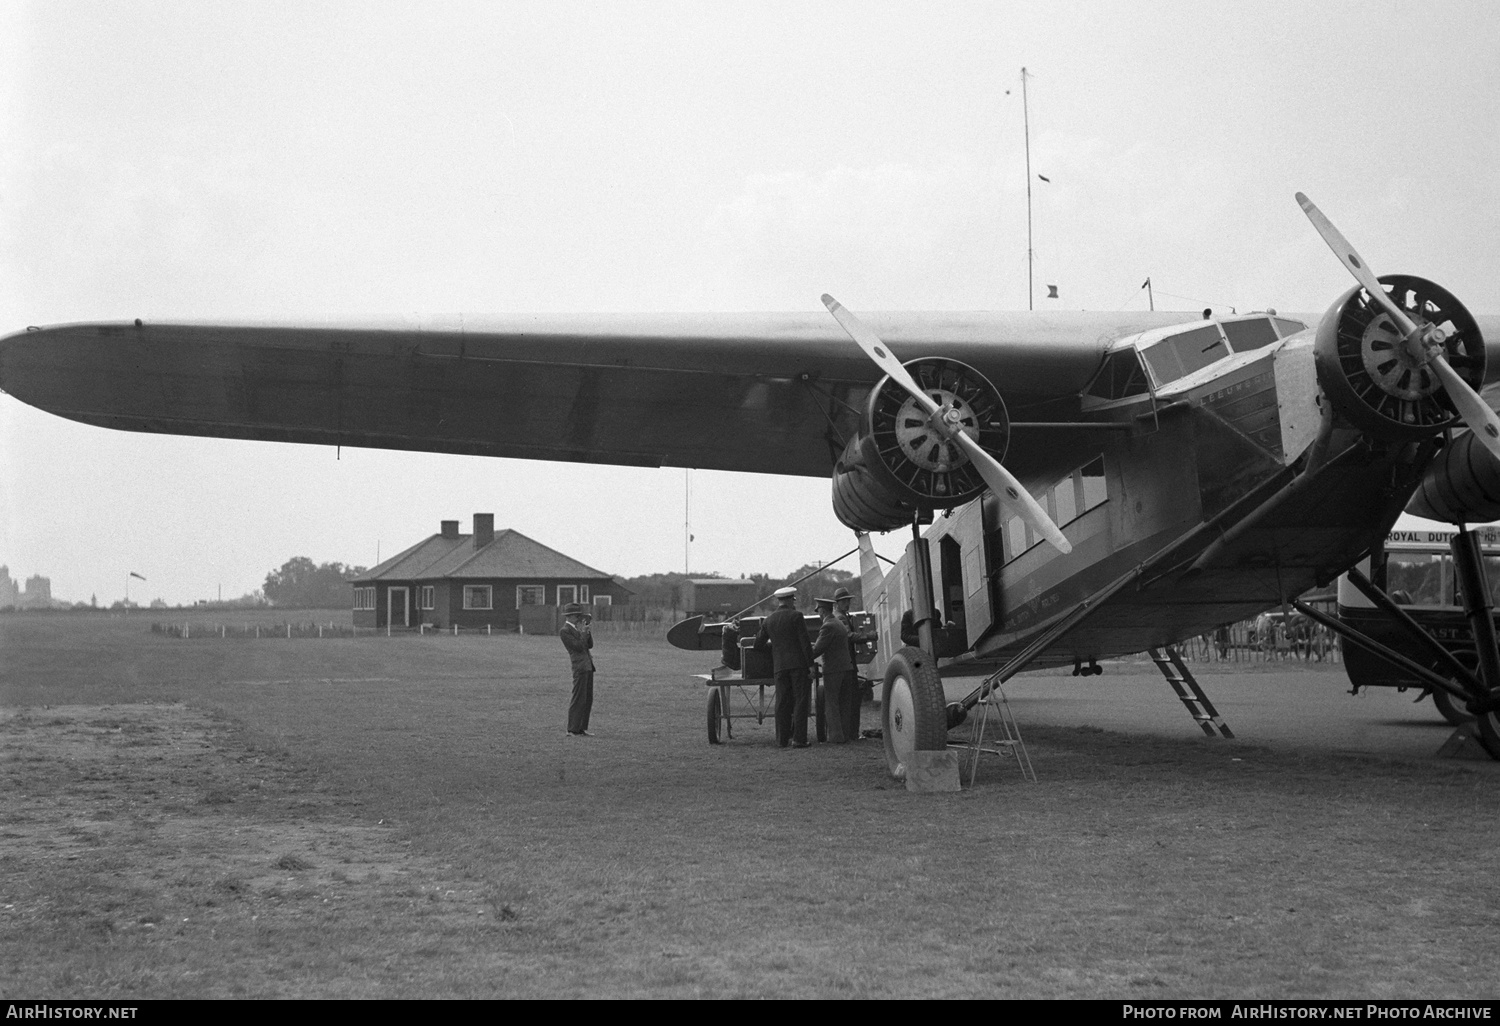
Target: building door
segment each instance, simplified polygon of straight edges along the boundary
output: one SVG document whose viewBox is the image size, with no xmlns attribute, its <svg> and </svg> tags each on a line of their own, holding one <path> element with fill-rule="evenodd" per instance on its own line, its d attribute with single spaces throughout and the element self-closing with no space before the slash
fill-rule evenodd
<svg viewBox="0 0 1500 1026">
<path fill-rule="evenodd" d="M 388 602 L 387 623 L 392 626 L 410 627 L 409 587 L 390 587 L 387 592 Z"/>
</svg>

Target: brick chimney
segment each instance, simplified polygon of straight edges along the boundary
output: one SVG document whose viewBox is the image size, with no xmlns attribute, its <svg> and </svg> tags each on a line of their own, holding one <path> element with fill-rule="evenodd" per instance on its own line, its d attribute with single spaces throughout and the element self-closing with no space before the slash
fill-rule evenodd
<svg viewBox="0 0 1500 1026">
<path fill-rule="evenodd" d="M 441 537 L 445 539 L 456 540 L 459 536 L 459 521 L 455 520 L 443 520 L 441 523 Z"/>
<path fill-rule="evenodd" d="M 473 536 L 474 548 L 478 550 L 490 544 L 494 538 L 494 515 L 490 513 L 475 513 L 473 519 Z"/>
</svg>

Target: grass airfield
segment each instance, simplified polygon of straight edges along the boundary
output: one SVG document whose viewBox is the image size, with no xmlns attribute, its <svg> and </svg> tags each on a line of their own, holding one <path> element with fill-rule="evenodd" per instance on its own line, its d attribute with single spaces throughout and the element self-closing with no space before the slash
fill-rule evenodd
<svg viewBox="0 0 1500 1026">
<path fill-rule="evenodd" d="M 593 739 L 563 735 L 570 676 L 554 637 L 187 640 L 152 634 L 148 613 L 128 618 L 27 615 L 0 618 L 0 998 L 299 997 L 718 997 L 1497 998 L 1500 901 L 1491 882 L 1500 868 L 1500 775 L 1495 764 L 1430 758 L 1449 732 L 1406 694 L 1348 698 L 1341 668 L 1254 668 L 1199 677 L 1240 738 L 1206 740 L 1150 664 L 1110 666 L 1104 677 L 1026 676 L 1008 688 L 1041 782 L 1022 785 L 1014 768 L 986 762 L 977 789 L 954 795 L 911 795 L 887 779 L 879 742 L 779 751 L 770 725 L 736 724 L 736 741 L 713 749 L 705 742 L 703 689 L 693 678 L 713 657 L 670 649 L 656 634 L 600 634 Z"/>
</svg>

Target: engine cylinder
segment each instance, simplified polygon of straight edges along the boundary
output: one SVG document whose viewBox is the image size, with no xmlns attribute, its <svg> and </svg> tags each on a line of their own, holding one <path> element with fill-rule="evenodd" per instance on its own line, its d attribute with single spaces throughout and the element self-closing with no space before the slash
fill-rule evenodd
<svg viewBox="0 0 1500 1026">
<path fill-rule="evenodd" d="M 1417 440 L 1454 425 L 1459 418 L 1438 377 L 1421 353 L 1410 351 L 1389 312 L 1358 286 L 1341 296 L 1325 314 L 1317 330 L 1314 353 L 1319 383 L 1334 405 L 1334 409 L 1357 428 L 1386 440 Z M 1485 345 L 1474 319 L 1453 295 L 1430 281 L 1412 276 L 1392 275 L 1379 278 L 1397 305 L 1418 325 L 1432 324 L 1444 330 L 1444 356 L 1462 378 L 1477 389 L 1484 379 Z"/>
<path fill-rule="evenodd" d="M 1482 523 L 1500 519 L 1500 464 L 1472 433 L 1464 433 L 1437 454 L 1405 509 L 1407 513 L 1425 518 L 1453 523 Z"/>
<path fill-rule="evenodd" d="M 842 523 L 858 531 L 887 531 L 909 524 L 917 513 L 959 506 L 984 493 L 985 481 L 960 444 L 934 426 L 931 416 L 899 385 L 886 376 L 872 391 L 857 435 L 849 441 L 836 464 L 832 480 L 834 512 Z M 1009 438 L 1009 419 L 999 393 L 983 375 L 968 365 L 944 358 L 922 358 L 905 365 L 924 392 L 933 398 L 960 429 L 998 460 L 1003 457 Z"/>
</svg>

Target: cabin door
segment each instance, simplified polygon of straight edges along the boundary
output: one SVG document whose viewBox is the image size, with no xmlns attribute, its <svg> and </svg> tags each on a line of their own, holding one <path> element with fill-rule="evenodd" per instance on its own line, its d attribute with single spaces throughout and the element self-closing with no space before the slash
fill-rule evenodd
<svg viewBox="0 0 1500 1026">
<path fill-rule="evenodd" d="M 993 621 L 991 586 L 982 499 L 970 504 L 960 513 L 953 533 L 959 541 L 964 617 L 967 641 L 971 648 L 990 627 Z"/>
</svg>

